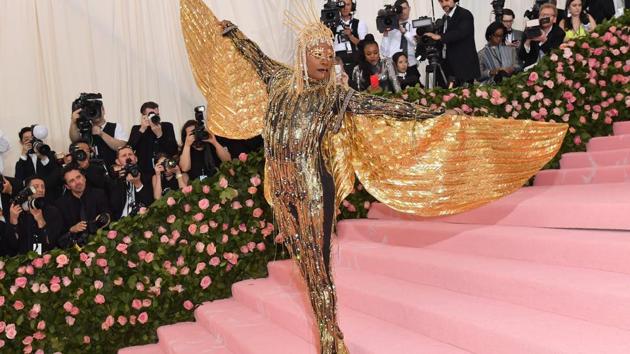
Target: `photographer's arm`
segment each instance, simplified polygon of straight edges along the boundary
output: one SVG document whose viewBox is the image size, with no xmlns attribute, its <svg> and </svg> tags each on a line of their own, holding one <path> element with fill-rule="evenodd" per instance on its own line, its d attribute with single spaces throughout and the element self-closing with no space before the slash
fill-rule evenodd
<svg viewBox="0 0 630 354">
<path fill-rule="evenodd" d="M 161 165 L 156 165 L 155 169 L 155 173 L 152 177 L 153 195 L 154 200 L 158 200 L 161 198 L 162 194 L 162 187 L 161 174 L 163 170 L 163 166 Z"/>
<path fill-rule="evenodd" d="M 80 139 L 81 137 L 80 132 L 77 126 L 76 122 L 82 109 L 79 109 L 71 113 L 71 122 L 69 128 L 69 136 L 72 143 L 74 143 Z"/>
<path fill-rule="evenodd" d="M 190 132 L 186 138 L 186 139 L 182 148 L 182 151 L 180 155 L 179 166 L 182 172 L 187 173 L 191 170 L 191 147 L 195 139 L 194 135 Z"/>
</svg>

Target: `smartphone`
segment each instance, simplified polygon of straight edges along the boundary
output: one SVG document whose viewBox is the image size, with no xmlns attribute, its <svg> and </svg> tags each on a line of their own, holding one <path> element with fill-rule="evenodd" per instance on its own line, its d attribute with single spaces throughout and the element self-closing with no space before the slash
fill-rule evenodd
<svg viewBox="0 0 630 354">
<path fill-rule="evenodd" d="M 335 73 L 338 77 L 342 75 L 343 71 L 343 68 L 341 64 L 335 64 Z"/>
</svg>

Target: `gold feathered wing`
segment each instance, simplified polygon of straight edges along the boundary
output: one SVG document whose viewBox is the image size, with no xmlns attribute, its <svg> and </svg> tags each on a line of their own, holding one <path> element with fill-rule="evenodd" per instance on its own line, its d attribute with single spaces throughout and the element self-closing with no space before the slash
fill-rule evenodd
<svg viewBox="0 0 630 354">
<path fill-rule="evenodd" d="M 557 153 L 562 144 L 567 128 L 566 124 L 545 123 L 532 121 L 447 115 L 421 121 L 400 121 L 391 117 L 347 114 L 343 128 L 333 141 L 346 142 L 351 146 L 343 146 L 338 154 L 350 157 L 350 164 L 336 163 L 335 177 L 342 176 L 340 190 L 346 191 L 351 190 L 349 175 L 355 172 L 367 191 L 380 201 L 399 211 L 425 216 L 435 216 L 453 214 L 469 210 L 500 198 L 519 189 Z"/>
</svg>

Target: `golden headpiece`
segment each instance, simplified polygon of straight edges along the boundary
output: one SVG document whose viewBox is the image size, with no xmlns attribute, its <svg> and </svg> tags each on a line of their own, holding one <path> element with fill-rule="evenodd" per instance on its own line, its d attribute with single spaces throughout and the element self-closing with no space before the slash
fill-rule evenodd
<svg viewBox="0 0 630 354">
<path fill-rule="evenodd" d="M 293 0 L 292 2 L 297 11 L 293 12 L 285 11 L 285 24 L 291 28 L 295 33 L 297 38 L 297 43 L 295 51 L 295 65 L 293 82 L 299 94 L 305 87 L 309 87 L 309 82 L 306 58 L 309 51 L 322 44 L 328 44 L 333 49 L 333 34 L 331 30 L 321 22 L 311 0 Z M 326 86 L 331 87 L 335 85 L 335 72 L 331 69 L 329 81 Z M 332 59 L 334 60 L 334 50 Z"/>
</svg>

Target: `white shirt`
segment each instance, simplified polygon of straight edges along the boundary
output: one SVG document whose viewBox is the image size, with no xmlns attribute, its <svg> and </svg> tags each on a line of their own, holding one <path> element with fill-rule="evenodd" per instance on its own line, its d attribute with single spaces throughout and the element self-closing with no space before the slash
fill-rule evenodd
<svg viewBox="0 0 630 354">
<path fill-rule="evenodd" d="M 37 169 L 37 162 L 38 156 L 35 154 L 30 154 L 28 155 L 30 158 L 32 163 L 35 171 L 38 172 Z M 49 163 L 49 159 L 48 157 L 44 157 L 44 158 L 40 160 L 43 166 L 45 166 Z M 20 159 L 24 161 L 26 161 L 27 160 L 27 156 L 21 154 Z"/>
<path fill-rule="evenodd" d="M 345 39 L 342 35 L 344 27 L 340 24 L 337 28 L 337 33 L 341 33 L 334 36 L 334 52 L 345 51 L 351 54 L 352 50 L 351 43 L 348 39 Z M 358 22 L 357 30 L 359 39 L 362 40 L 364 39 L 368 32 L 367 26 L 364 21 L 356 20 L 360 22 Z M 342 24 L 352 29 L 350 24 L 353 18 L 351 17 L 348 22 L 342 20 Z"/>
<path fill-rule="evenodd" d="M 116 122 L 116 126 L 113 138 L 117 139 L 118 140 L 127 141 L 128 137 L 121 124 Z M 107 123 L 106 121 L 100 126 L 101 129 L 105 129 L 104 128 Z"/>
<path fill-rule="evenodd" d="M 402 51 L 401 48 L 402 33 L 397 29 L 389 31 L 387 36 L 384 36 L 380 47 L 381 57 L 392 58 L 394 54 Z M 418 64 L 415 54 L 416 46 L 415 31 L 410 20 L 408 20 L 404 25 L 406 31 L 404 36 L 407 40 L 408 49 L 407 50 L 409 66 L 414 66 Z"/>
<path fill-rule="evenodd" d="M 127 182 L 127 195 L 125 205 L 123 209 L 121 217 L 125 217 L 129 215 L 130 209 L 130 208 L 135 202 L 135 193 L 139 193 L 143 188 L 144 187 L 143 185 L 136 189 L 133 184 Z"/>
</svg>

